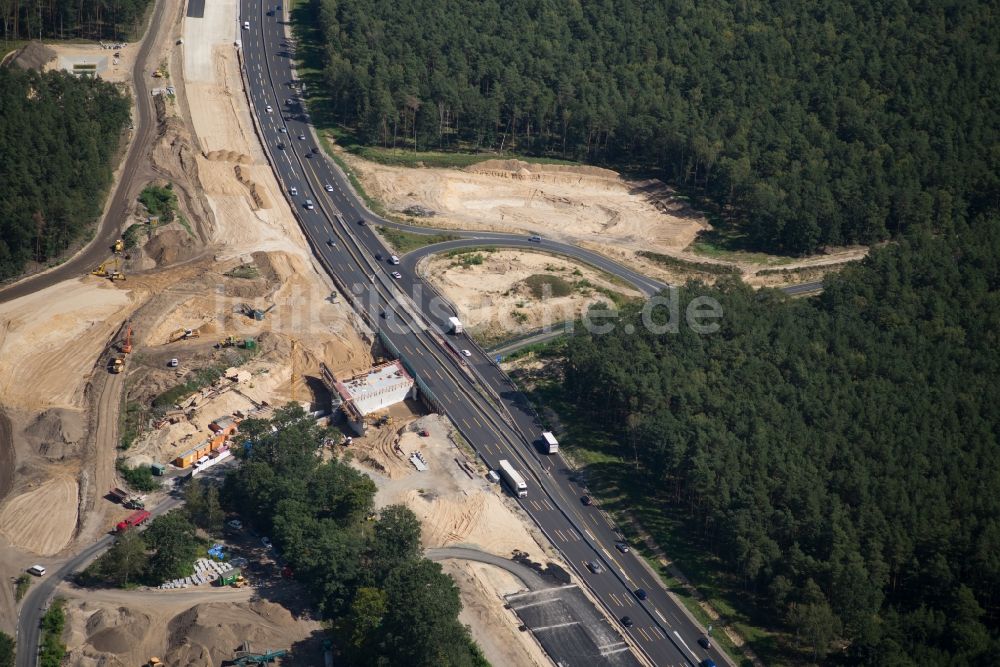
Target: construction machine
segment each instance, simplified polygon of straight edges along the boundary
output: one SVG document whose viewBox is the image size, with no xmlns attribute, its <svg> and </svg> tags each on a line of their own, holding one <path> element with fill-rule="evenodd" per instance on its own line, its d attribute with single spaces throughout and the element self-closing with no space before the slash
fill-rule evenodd
<svg viewBox="0 0 1000 667">
<path fill-rule="evenodd" d="M 126 329 L 124 339 L 122 343 L 121 350 L 123 353 L 127 354 L 131 353 L 133 348 L 132 337 L 133 330 L 130 323 L 126 323 Z"/>
<path fill-rule="evenodd" d="M 200 330 L 184 329 L 178 329 L 171 334 L 168 340 L 168 343 L 172 343 L 181 340 L 185 340 L 200 337 Z"/>
<path fill-rule="evenodd" d="M 230 584 L 231 587 L 236 588 L 241 588 L 246 586 L 250 583 L 241 575 L 238 575 L 235 581 Z"/>
<path fill-rule="evenodd" d="M 123 372 L 124 368 L 125 360 L 125 356 L 117 356 L 112 359 L 111 368 L 110 367 L 111 372 L 115 374 L 119 374 Z"/>
<path fill-rule="evenodd" d="M 157 657 L 153 656 L 155 657 L 150 657 L 148 661 L 143 667 L 164 667 L 164 663 Z"/>
<path fill-rule="evenodd" d="M 224 339 L 220 340 L 216 347 L 220 348 L 224 348 L 236 346 L 241 342 L 240 339 L 235 336 L 229 336 Z"/>
<path fill-rule="evenodd" d="M 114 242 L 113 247 L 113 253 L 122 253 L 124 249 L 124 240 L 119 238 Z"/>
<path fill-rule="evenodd" d="M 98 267 L 91 271 L 91 274 L 100 277 L 106 277 L 114 281 L 126 279 L 125 275 L 120 269 L 120 264 L 119 260 L 116 256 L 114 259 L 103 262 Z"/>
<path fill-rule="evenodd" d="M 251 649 L 249 642 L 243 642 L 236 652 L 235 657 L 234 664 L 241 667 L 246 665 L 257 664 L 268 664 L 279 658 L 286 656 L 288 653 L 288 649 L 281 649 L 275 650 L 271 649 L 260 652 Z"/>
</svg>

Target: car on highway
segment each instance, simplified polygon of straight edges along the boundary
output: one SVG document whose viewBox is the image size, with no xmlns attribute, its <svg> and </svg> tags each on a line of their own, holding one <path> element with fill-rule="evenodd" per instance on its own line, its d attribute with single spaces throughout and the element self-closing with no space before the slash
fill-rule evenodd
<svg viewBox="0 0 1000 667">
<path fill-rule="evenodd" d="M 603 567 L 598 561 L 592 560 L 586 563 L 587 568 L 594 574 L 599 574 L 605 572 Z"/>
<path fill-rule="evenodd" d="M 291 186 L 289 189 L 289 193 L 294 196 L 298 194 L 298 191 L 296 186 Z"/>
<path fill-rule="evenodd" d="M 366 224 L 366 221 L 363 219 L 361 219 L 358 221 L 358 225 L 363 226 L 367 225 Z"/>
<path fill-rule="evenodd" d="M 306 137 L 305 136 L 304 134 L 299 134 L 298 137 L 299 140 L 303 140 L 304 141 Z"/>
<path fill-rule="evenodd" d="M 711 643 L 708 637 L 701 637 L 696 641 L 702 648 L 707 650 L 711 649 Z"/>
<path fill-rule="evenodd" d="M 287 134 L 288 131 L 286 127 L 281 127 L 279 130 L 279 132 L 286 134 Z"/>
<path fill-rule="evenodd" d="M 713 660 L 711 659 L 706 659 L 699 663 L 699 667 L 717 667 Z"/>
<path fill-rule="evenodd" d="M 391 274 L 393 278 L 398 280 L 402 278 L 402 275 L 397 271 L 393 271 Z"/>
<path fill-rule="evenodd" d="M 648 596 L 646 591 L 641 588 L 634 590 L 635 597 L 641 601 L 646 600 Z"/>
<path fill-rule="evenodd" d="M 313 210 L 314 208 L 314 204 L 311 199 L 306 199 L 304 204 L 304 208 L 308 210 Z"/>
<path fill-rule="evenodd" d="M 627 628 L 633 627 L 634 623 L 632 619 L 628 616 L 625 616 L 620 619 L 623 626 Z"/>
<path fill-rule="evenodd" d="M 467 357 L 471 357 L 472 355 L 471 351 L 467 349 L 462 349 L 461 352 L 463 356 Z"/>
<path fill-rule="evenodd" d="M 374 256 L 375 260 L 378 261 L 382 261 L 383 257 L 381 253 L 375 253 Z"/>
<path fill-rule="evenodd" d="M 279 150 L 283 150 L 284 149 L 284 145 L 281 141 L 277 142 L 276 146 Z"/>
<path fill-rule="evenodd" d="M 529 237 L 529 241 L 537 243 L 541 243 L 541 237 L 537 235 L 532 235 L 534 236 Z"/>
<path fill-rule="evenodd" d="M 629 553 L 630 549 L 629 545 L 624 542 L 620 541 L 616 542 L 615 546 L 618 551 L 622 553 Z"/>
<path fill-rule="evenodd" d="M 269 105 L 265 107 L 265 111 L 270 114 L 273 110 L 273 108 Z"/>
<path fill-rule="evenodd" d="M 333 192 L 334 190 L 333 186 L 329 184 L 325 184 L 324 187 L 324 189 L 328 192 Z"/>
<path fill-rule="evenodd" d="M 327 240 L 327 245 L 331 247 L 335 247 L 335 241 L 332 237 Z"/>
<path fill-rule="evenodd" d="M 591 506 L 592 504 L 592 499 L 587 495 L 585 495 L 581 497 L 581 503 L 585 506 Z"/>
</svg>

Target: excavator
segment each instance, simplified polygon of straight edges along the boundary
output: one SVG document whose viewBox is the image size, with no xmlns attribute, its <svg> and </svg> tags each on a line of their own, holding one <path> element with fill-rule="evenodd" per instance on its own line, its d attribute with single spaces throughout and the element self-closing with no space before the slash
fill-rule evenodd
<svg viewBox="0 0 1000 667">
<path fill-rule="evenodd" d="M 122 253 L 124 249 L 124 240 L 119 238 L 114 242 L 113 247 L 113 252 L 117 254 Z"/>
<path fill-rule="evenodd" d="M 116 256 L 114 259 L 103 262 L 91 272 L 91 274 L 100 277 L 106 277 L 113 281 L 126 280 L 125 274 L 120 269 L 120 261 Z M 109 266 L 113 266 L 113 268 L 109 270 Z"/>
<path fill-rule="evenodd" d="M 133 348 L 132 339 L 133 330 L 130 323 L 126 323 L 126 330 L 124 339 L 121 347 L 121 351 L 126 354 L 131 353 Z"/>
</svg>

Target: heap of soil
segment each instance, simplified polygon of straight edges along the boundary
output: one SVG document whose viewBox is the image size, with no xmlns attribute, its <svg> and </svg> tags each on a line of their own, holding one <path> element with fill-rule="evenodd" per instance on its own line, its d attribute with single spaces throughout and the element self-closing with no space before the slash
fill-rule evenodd
<svg viewBox="0 0 1000 667">
<path fill-rule="evenodd" d="M 237 647 L 245 641 L 256 647 L 287 647 L 287 631 L 297 623 L 289 611 L 280 605 L 265 601 L 256 601 L 248 603 L 230 604 L 220 602 L 197 605 L 175 616 L 168 624 L 168 650 L 165 657 L 165 665 L 219 664 L 231 659 Z"/>
<path fill-rule="evenodd" d="M 79 412 L 60 408 L 52 408 L 39 414 L 31 424 L 24 432 L 24 437 L 38 454 L 52 460 L 58 460 L 76 454 L 77 444 L 84 440 L 84 424 L 82 416 Z"/>
<path fill-rule="evenodd" d="M 194 240 L 185 230 L 173 229 L 167 229 L 158 233 L 145 245 L 143 249 L 147 256 L 155 262 L 157 266 L 170 265 L 193 257 L 197 251 Z"/>
<path fill-rule="evenodd" d="M 98 651 L 105 653 L 123 654 L 128 652 L 134 645 L 143 641 L 149 630 L 151 621 L 149 616 L 140 612 L 133 611 L 125 607 L 119 607 L 115 609 L 101 609 L 95 613 L 88 619 L 86 628 L 89 644 Z"/>
<path fill-rule="evenodd" d="M 57 56 L 56 52 L 39 41 L 31 41 L 21 49 L 19 53 L 13 58 L 13 63 L 24 69 L 29 69 L 42 70 L 46 64 L 54 60 Z"/>
</svg>

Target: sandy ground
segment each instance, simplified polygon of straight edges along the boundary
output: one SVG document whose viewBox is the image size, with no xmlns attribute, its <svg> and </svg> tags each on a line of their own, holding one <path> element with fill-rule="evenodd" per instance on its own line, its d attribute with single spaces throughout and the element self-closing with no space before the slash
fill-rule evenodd
<svg viewBox="0 0 1000 667">
<path fill-rule="evenodd" d="M 212 588 L 171 592 L 81 591 L 64 586 L 59 592 L 67 597 L 67 644 L 69 655 L 65 664 L 75 667 L 119 666 L 124 667 L 144 664 L 152 656 L 157 656 L 167 665 L 220 665 L 233 658 L 235 648 L 245 640 L 255 649 L 290 648 L 322 629 L 318 622 L 295 617 L 279 604 L 252 598 L 252 589 L 224 589 Z M 318 657 L 304 649 L 297 664 L 310 664 Z"/>
<path fill-rule="evenodd" d="M 398 446 L 402 454 L 392 466 L 391 477 L 366 464 L 362 452 L 355 452 L 353 464 L 371 476 L 377 485 L 376 507 L 403 503 L 414 511 L 421 523 L 423 545 L 428 548 L 462 545 L 510 558 L 514 550 L 526 552 L 535 562 L 558 561 L 556 554 L 526 516 L 498 485 L 489 483 L 485 478 L 485 469 L 476 460 L 472 460 L 452 441 L 453 427 L 445 417 L 430 415 L 412 422 L 398 434 Z M 518 623 L 512 612 L 504 609 L 503 595 L 523 589 L 523 585 L 509 574 L 491 566 L 449 560 L 444 569 L 454 577 L 461 591 L 463 606 L 461 620 L 468 625 L 487 658 L 493 665 L 547 665 L 551 663 L 529 633 L 517 632 Z M 420 473 L 407 461 L 413 452 L 420 452 L 430 469 Z M 470 477 L 457 462 L 468 463 L 474 472 Z M 428 430 L 428 437 L 419 436 L 420 429 Z"/>
<path fill-rule="evenodd" d="M 424 260 L 419 269 L 448 300 L 455 304 L 465 326 L 483 340 L 492 340 L 577 318 L 591 304 L 609 299 L 599 290 L 606 290 L 628 297 L 641 298 L 640 292 L 609 280 L 607 276 L 585 265 L 577 264 L 564 258 L 541 253 L 516 250 L 503 250 L 492 252 L 476 252 L 456 257 L 434 256 Z M 574 287 L 569 296 L 550 296 L 540 299 L 535 297 L 524 281 L 532 275 L 546 275 L 561 279 Z M 461 258 L 479 254 L 483 259 L 483 264 L 464 266 Z"/>
<path fill-rule="evenodd" d="M 74 474 L 53 475 L 33 489 L 19 495 L 4 505 L 0 515 L 0 534 L 28 550 L 43 556 L 53 555 L 65 547 L 71 538 L 75 527 L 78 502 L 78 487 Z"/>
<path fill-rule="evenodd" d="M 50 71 L 54 69 L 66 69 L 72 71 L 71 61 L 82 62 L 104 60 L 105 66 L 99 73 L 100 78 L 112 82 L 132 82 L 132 71 L 139 48 L 139 43 L 125 43 L 121 49 L 105 49 L 96 44 L 65 44 L 53 42 L 49 42 L 45 45 L 56 53 L 56 58 L 45 65 L 45 71 Z M 117 50 L 121 54 L 117 59 L 113 55 Z"/>
</svg>

